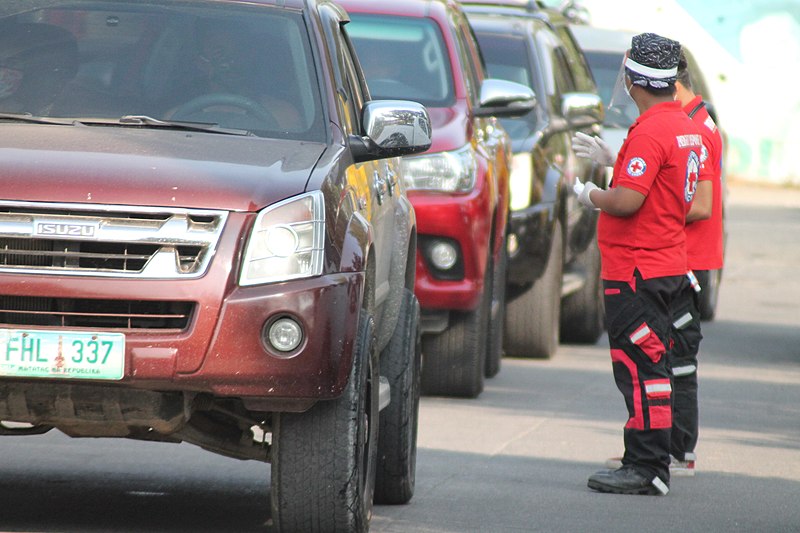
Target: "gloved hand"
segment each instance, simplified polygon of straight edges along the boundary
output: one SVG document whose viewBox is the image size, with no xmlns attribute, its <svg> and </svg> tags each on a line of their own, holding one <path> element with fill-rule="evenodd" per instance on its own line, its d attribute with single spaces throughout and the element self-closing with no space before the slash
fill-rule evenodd
<svg viewBox="0 0 800 533">
<path fill-rule="evenodd" d="M 589 159 L 603 166 L 613 166 L 616 160 L 616 156 L 608 145 L 599 136 L 590 136 L 581 132 L 576 132 L 575 136 L 572 137 L 573 149 L 576 155 L 580 157 Z"/>
<path fill-rule="evenodd" d="M 577 196 L 580 203 L 586 207 L 593 209 L 597 209 L 590 197 L 590 191 L 600 188 L 592 182 L 583 183 L 577 179 L 573 186 L 573 190 Z"/>
</svg>

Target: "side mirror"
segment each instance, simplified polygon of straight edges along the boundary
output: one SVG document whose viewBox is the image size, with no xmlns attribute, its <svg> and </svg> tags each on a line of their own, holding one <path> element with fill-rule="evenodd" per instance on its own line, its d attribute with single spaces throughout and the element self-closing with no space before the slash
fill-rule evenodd
<svg viewBox="0 0 800 533">
<path fill-rule="evenodd" d="M 530 87 L 514 82 L 499 79 L 487 78 L 482 82 L 480 93 L 480 107 L 474 112 L 478 116 L 491 116 L 501 118 L 510 118 L 523 116 L 535 108 L 537 104 L 536 95 Z"/>
<path fill-rule="evenodd" d="M 358 162 L 415 154 L 426 151 L 431 145 L 432 130 L 427 109 L 419 103 L 401 100 L 375 100 L 367 103 L 362 112 L 363 137 L 356 140 L 352 138 L 350 143 L 354 159 Z"/>
<path fill-rule="evenodd" d="M 562 114 L 571 124 L 578 125 L 585 125 L 603 121 L 605 116 L 604 108 L 602 100 L 599 95 L 592 93 L 581 93 L 575 92 L 564 94 L 562 100 Z"/>
</svg>

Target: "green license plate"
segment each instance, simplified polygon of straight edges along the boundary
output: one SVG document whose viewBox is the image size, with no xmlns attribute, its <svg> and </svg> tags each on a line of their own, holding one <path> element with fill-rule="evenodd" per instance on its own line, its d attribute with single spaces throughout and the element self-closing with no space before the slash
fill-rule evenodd
<svg viewBox="0 0 800 533">
<path fill-rule="evenodd" d="M 124 373 L 125 335 L 120 333 L 93 333 L 60 331 L 0 329 L 0 376 L 16 377 L 86 379 L 103 380 L 120 380 Z"/>
</svg>

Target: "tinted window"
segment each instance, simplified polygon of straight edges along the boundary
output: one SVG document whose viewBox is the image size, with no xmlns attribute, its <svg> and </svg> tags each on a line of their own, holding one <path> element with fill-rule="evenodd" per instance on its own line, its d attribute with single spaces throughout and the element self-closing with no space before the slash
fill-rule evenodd
<svg viewBox="0 0 800 533">
<path fill-rule="evenodd" d="M 347 25 L 347 32 L 357 52 L 372 97 L 378 99 L 401 99 L 414 100 L 433 107 L 452 105 L 454 98 L 449 58 L 438 26 L 430 19 L 379 16 L 351 14 L 351 23 Z"/>
<path fill-rule="evenodd" d="M 308 38 L 301 14 L 272 9 L 244 9 L 229 4 L 225 9 L 198 9 L 183 5 L 177 10 L 142 2 L 99 1 L 90 3 L 62 1 L 54 8 L 29 11 L 0 19 L 0 63 L 19 85 L 14 92 L 0 91 L 0 112 L 26 112 L 47 116 L 117 119 L 126 115 L 144 115 L 164 120 L 216 123 L 223 127 L 249 130 L 262 136 L 317 140 L 322 138 L 320 98 Z"/>
<path fill-rule="evenodd" d="M 533 81 L 530 70 L 530 63 L 526 42 L 523 38 L 510 35 L 485 34 L 479 33 L 478 38 L 487 68 L 490 77 L 502 79 L 511 81 L 532 87 Z"/>
<path fill-rule="evenodd" d="M 558 33 L 567 52 L 569 66 L 575 81 L 577 90 L 583 92 L 596 92 L 595 84 L 590 70 L 586 63 L 580 50 L 573 38 L 570 31 L 565 27 L 558 28 Z"/>
<path fill-rule="evenodd" d="M 620 53 L 586 51 L 585 55 L 589 64 L 598 87 L 598 91 L 605 105 L 608 106 L 610 102 L 616 81 L 619 75 L 624 55 Z M 623 128 L 627 129 L 637 117 L 635 116 L 622 115 L 620 108 L 616 107 L 606 112 L 605 125 L 612 127 Z"/>
<path fill-rule="evenodd" d="M 556 82 L 558 92 L 562 95 L 569 92 L 574 92 L 577 88 L 570 67 L 568 58 L 566 52 L 563 47 L 552 48 L 553 57 L 552 61 L 555 68 L 554 75 Z"/>
<path fill-rule="evenodd" d="M 476 37 L 464 14 L 460 12 L 455 12 L 454 17 L 458 30 L 457 35 L 461 43 L 462 53 L 464 57 L 462 64 L 466 74 L 470 81 L 472 96 L 472 100 L 475 105 L 479 105 L 480 93 L 483 81 L 486 74 L 484 59 L 481 55 L 478 42 L 476 41 Z"/>
<path fill-rule="evenodd" d="M 522 37 L 478 32 L 477 36 L 489 77 L 502 79 L 522 84 L 530 87 L 534 86 L 531 63 L 526 40 Z M 525 138 L 535 129 L 535 113 L 528 113 L 523 117 L 512 119 L 502 119 L 501 123 L 513 139 Z"/>
</svg>

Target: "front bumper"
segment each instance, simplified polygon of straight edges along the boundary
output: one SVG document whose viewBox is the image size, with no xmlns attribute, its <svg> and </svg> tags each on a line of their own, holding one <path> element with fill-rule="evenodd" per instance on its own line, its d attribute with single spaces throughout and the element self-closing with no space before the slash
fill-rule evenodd
<svg viewBox="0 0 800 533">
<path fill-rule="evenodd" d="M 458 244 L 463 275 L 460 279 L 442 279 L 436 276 L 423 249 L 418 248 L 416 264 L 416 279 L 415 292 L 423 309 L 471 311 L 478 307 L 483 290 L 492 228 L 493 206 L 487 190 L 477 187 L 470 194 L 453 195 L 416 191 L 410 191 L 409 196 L 416 214 L 419 242 L 442 237 L 454 241 Z"/>
<path fill-rule="evenodd" d="M 532 206 L 526 209 L 512 212 L 509 219 L 508 230 L 509 251 L 508 258 L 507 283 L 514 285 L 525 285 L 533 283 L 541 277 L 547 264 L 555 220 L 555 203 L 544 203 Z"/>
<path fill-rule="evenodd" d="M 32 381 L 38 386 L 48 382 L 58 386 L 66 383 L 143 389 L 153 391 L 210 393 L 216 396 L 281 400 L 326 399 L 338 396 L 345 387 L 355 345 L 364 283 L 364 273 L 339 273 L 281 283 L 249 287 L 229 286 L 227 269 L 221 268 L 200 279 L 179 282 L 31 277 L 21 284 L 19 275 L 1 275 L 0 283 L 6 293 L 49 295 L 53 297 L 90 297 L 99 299 L 194 300 L 195 312 L 186 330 L 125 330 L 125 373 L 120 381 L 94 381 L 82 379 L 0 378 L 8 384 Z M 275 317 L 289 315 L 303 326 L 304 340 L 290 358 L 277 358 L 261 342 L 263 325 Z M 24 330 L 26 325 L 5 326 Z"/>
</svg>

